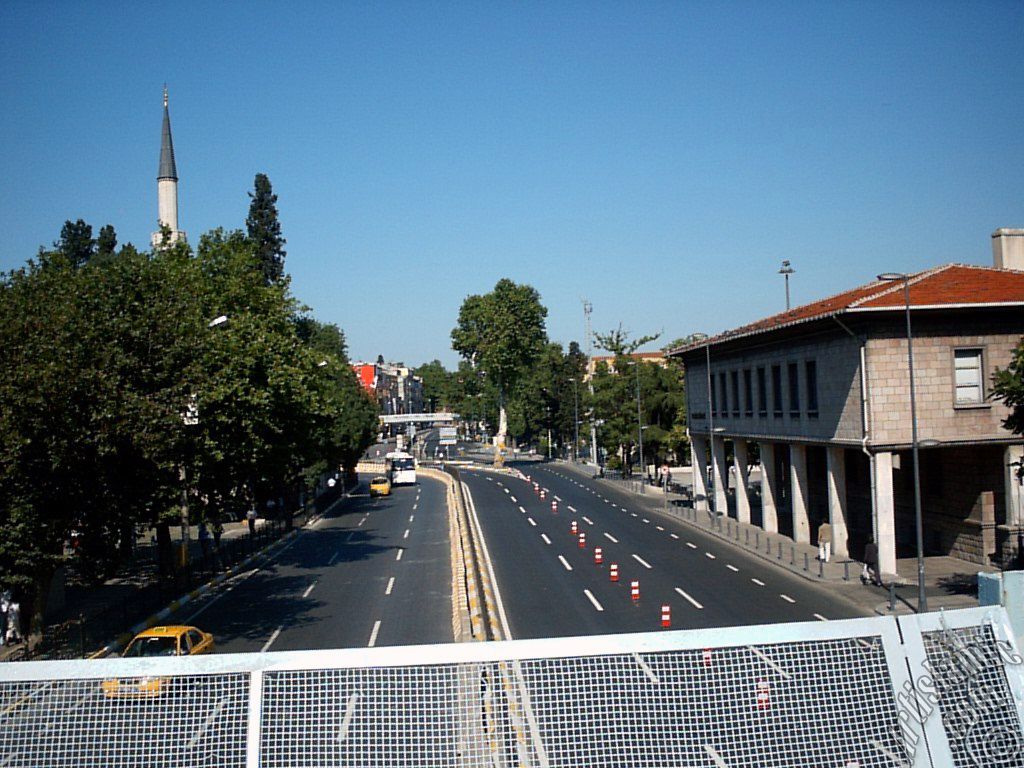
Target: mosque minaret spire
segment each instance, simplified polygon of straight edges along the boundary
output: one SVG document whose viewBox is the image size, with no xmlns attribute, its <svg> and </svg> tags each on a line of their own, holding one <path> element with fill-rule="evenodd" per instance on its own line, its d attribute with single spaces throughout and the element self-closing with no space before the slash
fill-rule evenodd
<svg viewBox="0 0 1024 768">
<path fill-rule="evenodd" d="M 170 244 L 186 238 L 185 233 L 178 229 L 178 203 L 177 186 L 178 182 L 171 131 L 168 104 L 168 92 L 165 84 L 163 91 L 163 119 L 159 167 L 157 179 L 158 185 L 158 219 L 161 227 L 166 226 L 170 231 Z M 161 230 L 152 234 L 152 245 L 156 247 L 162 244 Z"/>
</svg>

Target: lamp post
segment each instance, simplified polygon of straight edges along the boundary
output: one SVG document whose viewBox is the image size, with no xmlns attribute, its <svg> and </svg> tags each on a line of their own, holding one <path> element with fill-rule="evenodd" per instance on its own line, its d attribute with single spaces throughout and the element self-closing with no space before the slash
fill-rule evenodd
<svg viewBox="0 0 1024 768">
<path fill-rule="evenodd" d="M 908 364 L 910 395 L 912 438 L 912 452 L 916 535 L 918 570 L 918 613 L 927 612 L 927 602 L 924 579 L 925 573 L 923 541 L 923 528 L 919 468 L 919 452 L 913 360 L 909 288 L 909 278 L 907 274 L 891 272 L 878 275 L 878 279 L 884 281 L 902 281 L 904 290 L 906 330 L 908 346 Z"/>
<path fill-rule="evenodd" d="M 578 463 L 579 445 L 579 415 L 578 392 L 578 384 L 577 380 L 574 376 L 572 380 L 574 387 L 574 442 L 573 457 L 574 463 Z"/>
<path fill-rule="evenodd" d="M 782 260 L 782 266 L 778 273 L 784 275 L 785 280 L 786 310 L 790 311 L 790 300 L 789 275 L 793 274 L 795 271 L 790 265 L 790 260 Z"/>
<path fill-rule="evenodd" d="M 636 380 L 637 402 L 638 426 L 638 437 L 641 483 L 645 477 L 645 470 L 643 450 L 643 424 L 641 406 L 640 371 L 641 359 L 638 357 L 635 364 L 637 373 Z"/>
</svg>

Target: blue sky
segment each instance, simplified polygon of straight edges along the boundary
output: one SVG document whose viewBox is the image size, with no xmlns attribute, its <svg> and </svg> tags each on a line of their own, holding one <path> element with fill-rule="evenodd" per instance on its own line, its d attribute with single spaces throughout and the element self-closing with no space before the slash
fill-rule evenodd
<svg viewBox="0 0 1024 768">
<path fill-rule="evenodd" d="M 39 3 L 8 0 L 0 6 L 0 269 L 13 269 L 56 238 L 65 218 L 115 225 L 120 240 L 146 246 L 155 222 L 162 84 L 168 83 L 179 177 L 180 224 L 194 242 L 211 227 L 242 228 L 255 172 L 267 172 L 278 195 L 294 291 L 322 319 L 342 326 L 354 357 L 456 363 L 449 336 L 464 296 L 488 291 L 501 276 L 535 285 L 549 310 L 549 335 L 562 343 L 583 337 L 582 296 L 593 301 L 595 330 L 622 325 L 636 334 L 663 331 L 666 338 L 733 327 L 785 308 L 780 260 L 792 260 L 794 304 L 840 291 L 888 270 L 908 271 L 950 261 L 991 264 L 989 234 L 999 226 L 1024 227 L 1024 4 L 1019 2 L 519 3 Z"/>
</svg>

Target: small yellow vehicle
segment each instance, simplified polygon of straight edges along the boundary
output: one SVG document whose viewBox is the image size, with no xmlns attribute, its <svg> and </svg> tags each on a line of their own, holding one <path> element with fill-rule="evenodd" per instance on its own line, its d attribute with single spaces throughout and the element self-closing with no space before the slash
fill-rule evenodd
<svg viewBox="0 0 1024 768">
<path fill-rule="evenodd" d="M 372 479 L 369 486 L 369 490 L 370 496 L 389 496 L 391 492 L 391 481 L 385 476 L 377 476 Z"/>
<path fill-rule="evenodd" d="M 211 633 L 204 632 L 195 627 L 179 625 L 153 627 L 138 634 L 126 648 L 122 654 L 123 658 L 147 658 L 173 656 L 185 656 L 212 653 L 214 649 L 214 639 Z M 109 697 L 120 696 L 159 696 L 167 686 L 167 679 L 159 677 L 141 677 L 139 678 L 113 679 L 104 680 L 101 685 L 104 695 Z"/>
</svg>

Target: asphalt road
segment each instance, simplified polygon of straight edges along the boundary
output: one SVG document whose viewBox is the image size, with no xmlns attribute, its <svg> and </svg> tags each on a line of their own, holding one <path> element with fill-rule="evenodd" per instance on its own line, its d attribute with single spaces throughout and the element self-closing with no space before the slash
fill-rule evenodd
<svg viewBox="0 0 1024 768">
<path fill-rule="evenodd" d="M 548 492 L 542 501 L 530 483 L 509 476 L 468 469 L 461 474 L 470 491 L 487 544 L 509 630 L 513 639 L 661 630 L 663 605 L 669 605 L 671 629 L 683 629 L 848 618 L 864 615 L 853 606 L 832 597 L 825 589 L 782 571 L 664 514 L 642 510 L 635 497 L 556 464 L 523 464 L 518 466 Z M 571 531 L 572 520 L 586 537 L 584 549 Z M 619 565 L 619 582 L 609 581 L 610 564 Z M 640 600 L 631 600 L 631 581 L 639 581 Z M 595 547 L 602 547 L 603 565 L 595 564 Z M 557 512 L 552 512 L 551 501 L 558 502 Z"/>
<path fill-rule="evenodd" d="M 389 498 L 368 498 L 364 479 L 356 495 L 339 503 L 315 525 L 299 532 L 271 562 L 232 580 L 200 603 L 189 604 L 166 622 L 192 624 L 214 634 L 217 652 L 251 652 L 452 642 L 451 573 L 445 488 L 440 482 L 420 476 L 418 485 L 396 487 Z"/>
</svg>

